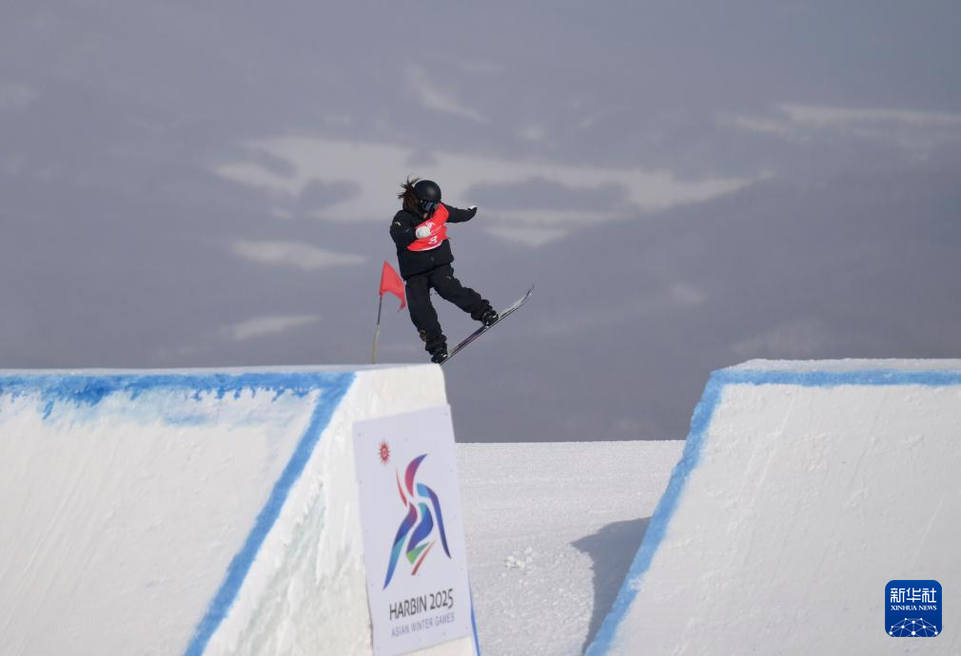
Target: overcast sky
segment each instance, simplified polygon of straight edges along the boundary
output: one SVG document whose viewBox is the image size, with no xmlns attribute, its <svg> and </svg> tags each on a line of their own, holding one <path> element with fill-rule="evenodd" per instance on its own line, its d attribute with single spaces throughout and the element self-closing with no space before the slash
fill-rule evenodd
<svg viewBox="0 0 961 656">
<path fill-rule="evenodd" d="M 502 308 L 536 283 L 531 304 L 444 368 L 460 441 L 682 438 L 709 371 L 753 358 L 959 357 L 961 345 L 961 2 L 946 1 L 675 2 L 265 3 L 92 0 L 42 3 L 14 0 L 0 10 L 0 368 L 159 367 L 369 363 L 381 263 L 396 260 L 388 230 L 398 185 L 408 174 L 435 179 L 452 205 L 479 205 L 475 220 L 449 229 L 460 279 Z M 380 351 L 382 362 L 427 361 L 408 316 L 387 298 Z M 453 343 L 475 327 L 457 309 L 437 301 L 446 333 Z"/>
</svg>

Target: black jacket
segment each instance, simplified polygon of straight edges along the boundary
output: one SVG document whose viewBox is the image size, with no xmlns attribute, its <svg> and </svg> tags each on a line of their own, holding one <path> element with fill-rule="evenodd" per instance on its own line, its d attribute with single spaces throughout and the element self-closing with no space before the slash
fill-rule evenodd
<svg viewBox="0 0 961 656">
<path fill-rule="evenodd" d="M 448 239 L 436 248 L 424 251 L 409 251 L 407 247 L 416 240 L 415 232 L 416 226 L 422 223 L 426 220 L 419 215 L 415 215 L 406 209 L 402 209 L 394 216 L 390 229 L 390 233 L 396 245 L 400 274 L 405 280 L 411 277 L 431 270 L 437 267 L 452 263 L 454 259 Z M 469 221 L 476 214 L 476 208 L 467 210 L 454 207 L 443 203 L 450 213 L 446 223 L 455 223 Z"/>
</svg>

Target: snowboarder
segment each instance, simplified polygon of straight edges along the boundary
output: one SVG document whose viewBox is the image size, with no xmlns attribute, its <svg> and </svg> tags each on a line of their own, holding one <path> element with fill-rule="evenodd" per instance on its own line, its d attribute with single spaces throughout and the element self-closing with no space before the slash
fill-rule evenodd
<svg viewBox="0 0 961 656">
<path fill-rule="evenodd" d="M 430 298 L 430 290 L 434 289 L 444 299 L 456 305 L 474 319 L 488 326 L 498 321 L 498 315 L 489 302 L 472 289 L 463 286 L 454 275 L 451 264 L 454 259 L 446 233 L 446 224 L 468 221 L 476 215 L 477 207 L 472 206 L 465 210 L 441 203 L 441 189 L 434 181 L 408 178 L 397 197 L 402 200 L 402 207 L 393 218 L 390 233 L 396 245 L 401 277 L 405 280 L 408 305 L 411 319 L 434 363 L 443 362 L 447 355 L 447 343 Z"/>
</svg>

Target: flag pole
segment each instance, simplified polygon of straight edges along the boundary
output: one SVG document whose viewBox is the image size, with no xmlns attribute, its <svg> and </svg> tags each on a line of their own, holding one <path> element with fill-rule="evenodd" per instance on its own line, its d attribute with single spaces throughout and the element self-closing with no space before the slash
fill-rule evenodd
<svg viewBox="0 0 961 656">
<path fill-rule="evenodd" d="M 383 300 L 383 294 L 379 293 L 379 298 L 376 327 L 373 345 L 372 364 L 377 364 L 377 354 L 381 320 L 381 312 Z"/>
</svg>

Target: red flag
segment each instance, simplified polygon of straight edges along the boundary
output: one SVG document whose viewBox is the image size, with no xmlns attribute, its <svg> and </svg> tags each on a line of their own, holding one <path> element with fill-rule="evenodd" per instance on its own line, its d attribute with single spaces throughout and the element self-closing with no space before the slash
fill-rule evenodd
<svg viewBox="0 0 961 656">
<path fill-rule="evenodd" d="M 400 300 L 401 304 L 399 309 L 403 309 L 406 305 L 404 282 L 395 270 L 385 261 L 383 266 L 380 287 L 380 294 L 382 297 L 385 292 L 389 292 L 397 296 Z"/>
</svg>

